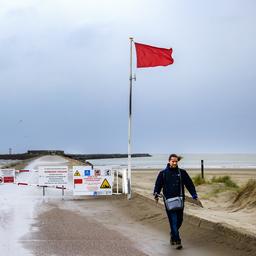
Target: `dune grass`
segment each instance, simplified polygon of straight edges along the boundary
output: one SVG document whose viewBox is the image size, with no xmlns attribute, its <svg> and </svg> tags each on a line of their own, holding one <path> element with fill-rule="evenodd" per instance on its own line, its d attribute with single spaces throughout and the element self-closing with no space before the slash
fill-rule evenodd
<svg viewBox="0 0 256 256">
<path fill-rule="evenodd" d="M 241 188 L 237 191 L 240 193 L 243 193 L 247 191 L 248 189 L 251 190 L 255 189 L 256 191 L 256 179 L 249 179 L 247 182 L 247 183 L 240 187 Z"/>
<path fill-rule="evenodd" d="M 215 177 L 215 176 L 211 179 L 211 183 L 222 183 L 228 188 L 239 188 L 239 186 L 229 177 L 231 176 L 223 176 Z"/>
<path fill-rule="evenodd" d="M 207 183 L 207 181 L 203 178 L 202 178 L 200 174 L 197 175 L 192 178 L 192 179 L 195 185 L 196 186 L 201 185 Z"/>
<path fill-rule="evenodd" d="M 221 176 L 217 177 L 215 176 L 210 179 L 211 180 L 203 179 L 200 174 L 199 174 L 195 176 L 194 175 L 193 180 L 194 184 L 197 186 L 205 184 L 209 185 L 209 191 L 205 194 L 201 195 L 202 198 L 207 199 L 214 197 L 223 192 L 230 191 L 239 191 L 239 186 L 229 177 L 231 176 Z"/>
<path fill-rule="evenodd" d="M 202 178 L 200 174 L 198 174 L 192 178 L 193 181 L 196 186 L 204 184 L 211 184 L 218 183 L 222 183 L 228 188 L 239 188 L 239 186 L 229 177 L 231 176 L 218 176 L 220 177 L 213 176 L 211 180 L 207 180 L 204 178 Z"/>
<path fill-rule="evenodd" d="M 247 180 L 249 181 L 237 190 L 237 196 L 234 202 L 238 201 L 239 200 L 244 197 L 244 199 L 247 199 L 247 201 L 249 197 L 253 197 L 256 205 L 256 179 L 249 179 L 251 180 Z"/>
</svg>

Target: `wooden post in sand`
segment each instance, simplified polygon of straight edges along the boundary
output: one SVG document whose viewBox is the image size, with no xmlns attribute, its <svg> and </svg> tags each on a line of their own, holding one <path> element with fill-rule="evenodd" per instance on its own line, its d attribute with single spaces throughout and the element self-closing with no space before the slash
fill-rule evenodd
<svg viewBox="0 0 256 256">
<path fill-rule="evenodd" d="M 201 160 L 201 176 L 203 180 L 204 178 L 204 160 Z"/>
</svg>

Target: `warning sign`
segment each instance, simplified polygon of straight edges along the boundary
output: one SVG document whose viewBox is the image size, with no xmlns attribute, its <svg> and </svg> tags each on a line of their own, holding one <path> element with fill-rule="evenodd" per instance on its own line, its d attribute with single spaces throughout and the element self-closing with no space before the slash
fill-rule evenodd
<svg viewBox="0 0 256 256">
<path fill-rule="evenodd" d="M 48 186 L 46 185 L 64 186 L 68 184 L 68 167 L 66 166 L 39 166 L 39 171 L 38 175 L 39 181 L 39 185 Z"/>
<path fill-rule="evenodd" d="M 4 183 L 14 183 L 14 177 L 4 177 Z"/>
<path fill-rule="evenodd" d="M 111 187 L 107 179 L 105 178 L 100 187 L 102 189 L 110 189 Z"/>
<path fill-rule="evenodd" d="M 83 179 L 74 179 L 74 184 L 83 184 Z"/>
<path fill-rule="evenodd" d="M 15 181 L 15 169 L 0 169 L 0 173 L 1 179 L 2 177 L 1 183 L 14 183 Z"/>
<path fill-rule="evenodd" d="M 74 176 L 81 176 L 79 171 L 77 169 L 74 174 Z"/>
<path fill-rule="evenodd" d="M 73 166 L 73 195 L 112 195 L 112 184 L 113 180 L 112 173 L 112 168 L 108 166 L 95 166 L 97 167 L 93 168 L 90 166 Z"/>
</svg>

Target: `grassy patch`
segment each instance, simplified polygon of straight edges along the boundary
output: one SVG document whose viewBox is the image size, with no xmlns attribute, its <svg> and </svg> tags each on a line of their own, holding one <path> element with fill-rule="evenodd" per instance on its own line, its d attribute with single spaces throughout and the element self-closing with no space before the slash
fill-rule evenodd
<svg viewBox="0 0 256 256">
<path fill-rule="evenodd" d="M 193 178 L 193 180 L 195 185 L 197 185 L 206 184 L 210 186 L 207 186 L 207 193 L 201 195 L 201 198 L 206 199 L 210 199 L 211 197 L 215 197 L 224 192 L 230 191 L 234 191 L 235 192 L 239 191 L 239 186 L 229 177 L 231 176 L 224 176 L 214 177 L 210 180 L 208 180 L 202 179 L 200 175 L 198 175 Z"/>
<path fill-rule="evenodd" d="M 256 201 L 256 179 L 252 179 L 248 180 L 248 182 L 237 190 L 237 196 L 235 200 L 236 201 L 240 199 L 242 197 L 246 197 L 243 199 L 247 199 L 252 195 L 250 194 L 254 193 L 255 203 Z"/>
<path fill-rule="evenodd" d="M 247 183 L 240 188 L 239 188 L 237 192 L 238 192 L 232 204 L 232 208 L 237 210 L 246 208 L 251 209 L 251 208 L 255 209 L 256 207 L 256 179 L 249 179 Z"/>
<path fill-rule="evenodd" d="M 197 175 L 192 178 L 195 185 L 196 186 L 201 185 L 207 183 L 205 179 L 200 176 L 202 175 L 199 174 Z"/>
<path fill-rule="evenodd" d="M 211 179 L 211 183 L 222 183 L 228 188 L 234 188 L 236 189 L 240 187 L 229 177 L 231 176 L 221 176 L 219 177 L 214 177 Z"/>
<path fill-rule="evenodd" d="M 215 188 L 213 191 L 212 190 L 210 194 L 212 195 L 210 196 L 214 196 L 220 193 L 224 192 L 228 190 L 226 187 L 218 187 L 220 188 Z"/>
</svg>

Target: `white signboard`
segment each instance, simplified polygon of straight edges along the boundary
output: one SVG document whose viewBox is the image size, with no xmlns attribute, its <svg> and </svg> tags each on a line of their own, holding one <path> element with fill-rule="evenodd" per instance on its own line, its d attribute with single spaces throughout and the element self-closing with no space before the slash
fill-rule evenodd
<svg viewBox="0 0 256 256">
<path fill-rule="evenodd" d="M 55 186 L 66 186 L 68 183 L 68 167 L 66 166 L 40 166 L 39 169 L 39 185 L 44 186 L 52 185 Z"/>
<path fill-rule="evenodd" d="M 112 177 L 112 168 L 107 166 L 100 166 L 92 168 L 91 166 L 74 166 L 73 169 L 73 195 L 112 195 L 113 178 Z"/>
<path fill-rule="evenodd" d="M 15 169 L 0 169 L 0 177 L 1 183 L 14 183 L 15 181 Z"/>
</svg>

